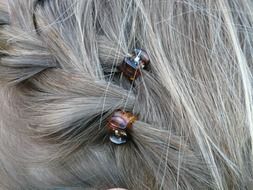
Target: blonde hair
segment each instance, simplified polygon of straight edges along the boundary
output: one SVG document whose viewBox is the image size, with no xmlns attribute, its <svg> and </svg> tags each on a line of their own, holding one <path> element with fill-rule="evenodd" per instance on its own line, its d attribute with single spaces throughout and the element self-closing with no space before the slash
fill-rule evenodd
<svg viewBox="0 0 253 190">
<path fill-rule="evenodd" d="M 128 189 L 225 189 L 252 189 L 252 174 L 253 117 L 252 90 L 253 32 L 253 2 L 248 0 L 74 0 L 0 0 L 0 45 L 1 49 L 0 76 L 0 189 L 52 189 L 58 187 L 70 189 L 102 189 L 120 187 Z M 106 125 L 109 117 L 117 108 L 130 111 L 139 116 L 132 129 L 129 140 L 126 144 L 118 146 L 109 141 Z M 149 70 L 142 70 L 142 74 L 132 86 L 116 67 L 135 48 L 144 48 L 149 55 L 151 61 Z"/>
</svg>

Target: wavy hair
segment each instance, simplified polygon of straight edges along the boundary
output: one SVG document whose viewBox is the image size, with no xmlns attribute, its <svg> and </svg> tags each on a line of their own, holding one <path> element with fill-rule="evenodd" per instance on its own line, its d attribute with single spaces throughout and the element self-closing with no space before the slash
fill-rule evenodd
<svg viewBox="0 0 253 190">
<path fill-rule="evenodd" d="M 252 155 L 253 135 L 252 71 L 253 53 L 253 0 L 7 0 L 0 0 L 0 188 L 5 190 L 24 189 L 105 189 L 119 187 L 131 190 L 155 189 L 168 190 L 214 189 L 212 190 L 253 189 Z M 139 116 L 132 129 L 127 143 L 119 146 L 109 142 L 107 125 L 108 117 L 118 108 L 130 111 Z M 150 69 L 142 71 L 141 76 L 132 85 L 117 68 L 123 60 L 134 48 L 141 48 L 146 50 L 150 57 Z"/>
</svg>

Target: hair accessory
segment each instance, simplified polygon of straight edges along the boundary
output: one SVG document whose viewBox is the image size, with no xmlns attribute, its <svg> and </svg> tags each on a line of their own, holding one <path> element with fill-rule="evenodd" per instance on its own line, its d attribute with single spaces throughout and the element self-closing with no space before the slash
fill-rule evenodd
<svg viewBox="0 0 253 190">
<path fill-rule="evenodd" d="M 118 110 L 114 112 L 110 118 L 108 123 L 108 127 L 111 134 L 110 137 L 111 142 L 115 143 L 116 144 L 123 144 L 127 142 L 128 135 L 127 133 L 130 128 L 131 128 L 133 123 L 137 120 L 137 116 L 133 115 L 131 112 L 127 112 L 120 110 Z"/>
<path fill-rule="evenodd" d="M 128 79 L 132 81 L 139 77 L 141 74 L 140 70 L 143 69 L 145 69 L 148 64 L 150 63 L 150 60 L 148 55 L 146 51 L 142 49 L 134 49 L 132 56 L 128 57 L 125 57 L 121 65 L 118 67 L 119 69 Z"/>
</svg>

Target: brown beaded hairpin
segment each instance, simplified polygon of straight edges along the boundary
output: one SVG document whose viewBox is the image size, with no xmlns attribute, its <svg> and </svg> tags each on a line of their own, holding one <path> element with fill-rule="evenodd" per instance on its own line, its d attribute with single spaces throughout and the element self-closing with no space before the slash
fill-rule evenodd
<svg viewBox="0 0 253 190">
<path fill-rule="evenodd" d="M 148 55 L 146 51 L 142 49 L 134 49 L 134 51 L 130 57 L 125 57 L 122 63 L 118 68 L 123 74 L 126 77 L 131 81 L 133 81 L 141 75 L 141 69 L 145 69 L 150 62 L 149 56 Z"/>
<path fill-rule="evenodd" d="M 123 144 L 127 142 L 128 134 L 128 130 L 131 129 L 133 123 L 137 120 L 137 116 L 133 115 L 131 112 L 127 112 L 120 110 L 118 110 L 113 113 L 108 122 L 108 127 L 110 134 L 110 141 L 116 144 Z"/>
<path fill-rule="evenodd" d="M 129 129 L 131 129 L 133 123 L 137 120 L 137 116 L 134 115 L 130 112 L 126 112 L 121 110 L 116 110 L 112 115 L 109 120 L 108 123 L 108 128 L 110 132 L 110 141 L 116 144 L 123 144 L 127 142 Z M 150 62 L 149 56 L 148 55 L 146 51 L 142 49 L 134 49 L 134 51 L 130 57 L 125 57 L 122 63 L 118 68 L 123 74 L 126 77 L 131 81 L 133 81 L 141 75 L 141 69 L 145 69 Z"/>
</svg>

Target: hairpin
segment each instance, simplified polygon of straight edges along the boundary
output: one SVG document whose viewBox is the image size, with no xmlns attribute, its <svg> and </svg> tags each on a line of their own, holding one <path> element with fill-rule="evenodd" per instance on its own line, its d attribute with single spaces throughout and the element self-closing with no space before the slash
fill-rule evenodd
<svg viewBox="0 0 253 190">
<path fill-rule="evenodd" d="M 131 112 L 127 112 L 120 110 L 118 110 L 113 113 L 108 122 L 108 126 L 110 134 L 110 141 L 116 144 L 123 144 L 127 142 L 128 135 L 128 131 L 132 126 L 133 123 L 137 120 L 137 116 L 133 115 Z"/>
<path fill-rule="evenodd" d="M 125 57 L 122 63 L 118 68 L 130 81 L 133 81 L 141 75 L 141 69 L 145 69 L 150 62 L 149 56 L 148 55 L 146 51 L 142 49 L 134 49 L 134 50 L 130 57 Z"/>
</svg>

